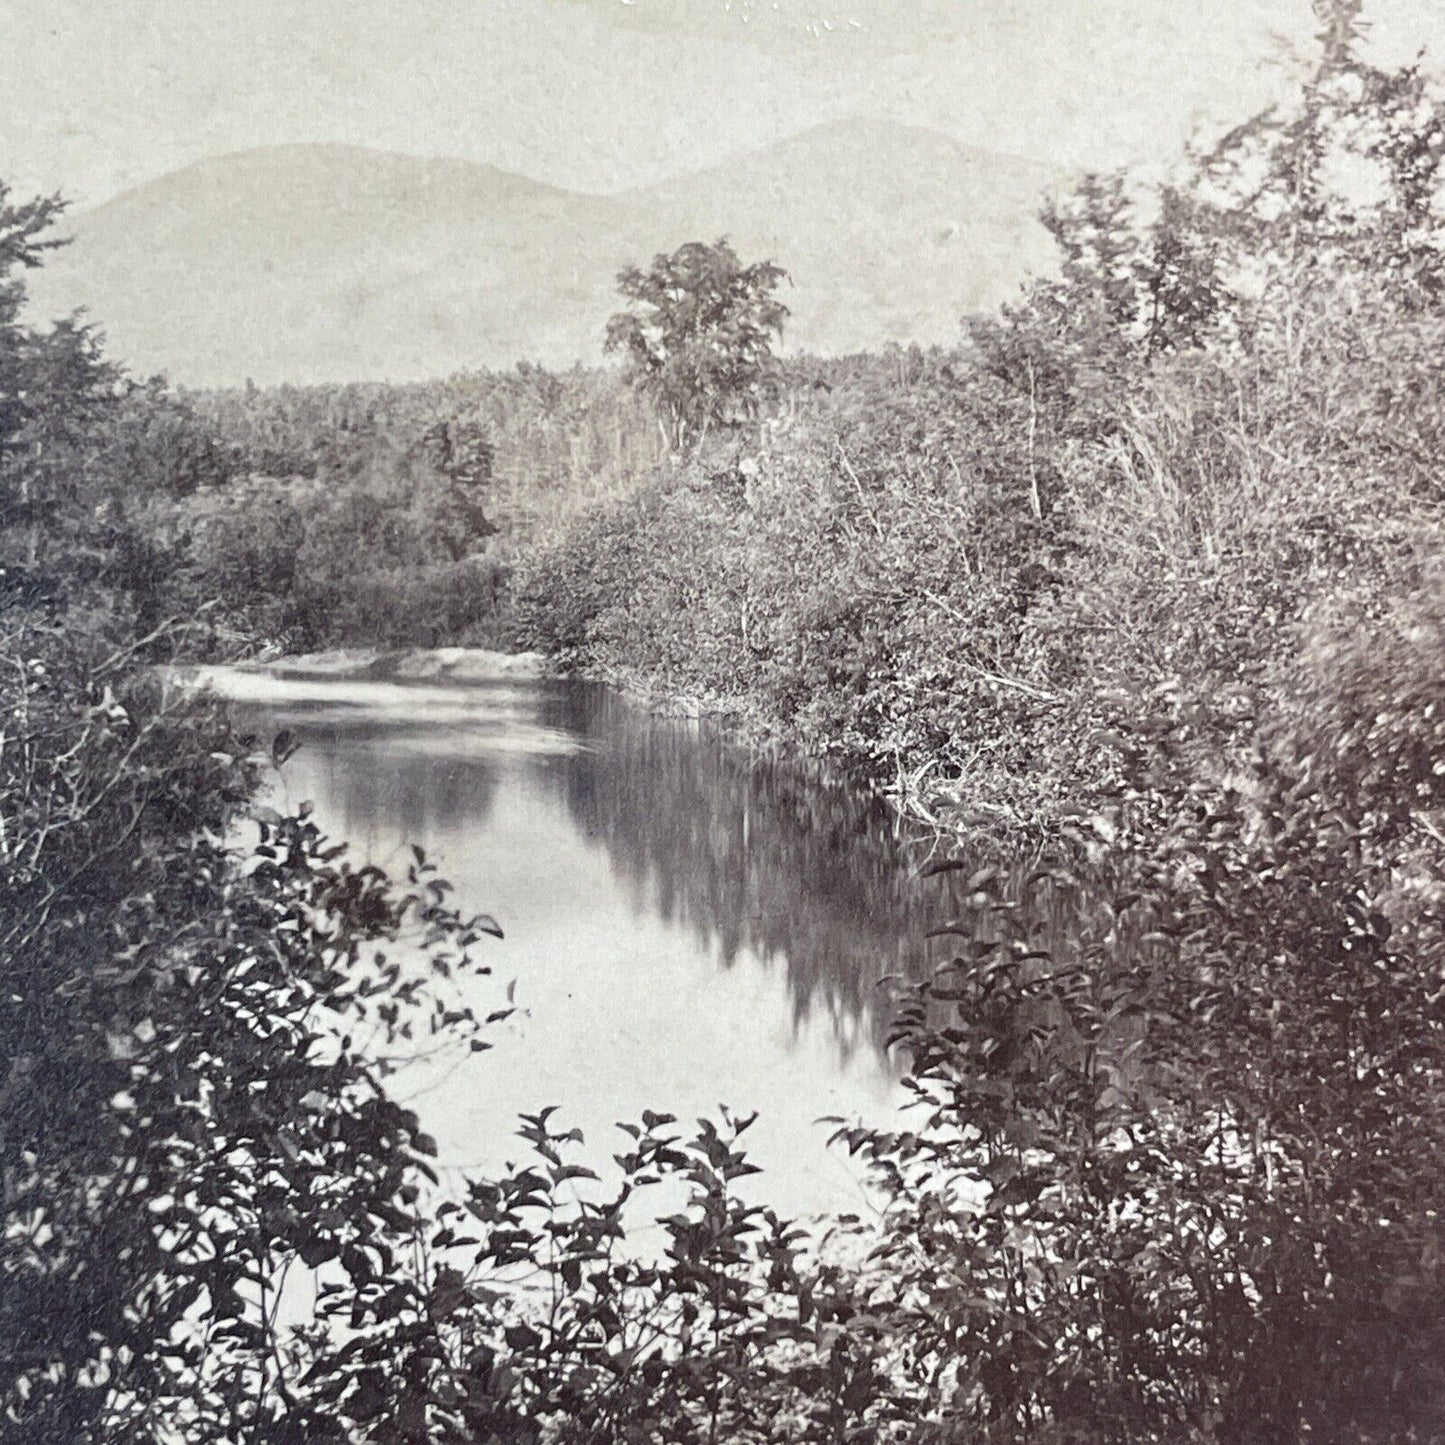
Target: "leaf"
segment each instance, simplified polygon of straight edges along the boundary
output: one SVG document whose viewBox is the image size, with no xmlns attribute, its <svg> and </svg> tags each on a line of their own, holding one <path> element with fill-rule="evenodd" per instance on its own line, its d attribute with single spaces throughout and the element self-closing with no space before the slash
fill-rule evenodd
<svg viewBox="0 0 1445 1445">
<path fill-rule="evenodd" d="M 1002 876 L 1002 870 L 998 865 L 990 864 L 979 869 L 970 876 L 963 888 L 964 893 L 971 894 Z"/>
<path fill-rule="evenodd" d="M 318 1238 L 304 1242 L 299 1249 L 299 1255 L 308 1268 L 316 1269 L 339 1254 L 339 1245 L 331 1240 Z"/>
<path fill-rule="evenodd" d="M 593 1170 L 579 1165 L 565 1165 L 554 1172 L 554 1182 L 560 1184 L 575 1179 L 585 1179 L 598 1181 L 599 1177 Z"/>
<path fill-rule="evenodd" d="M 952 872 L 962 871 L 969 866 L 965 860 L 942 860 L 927 864 L 920 871 L 919 877 L 929 878 Z"/>
<path fill-rule="evenodd" d="M 520 1323 L 507 1327 L 504 1336 L 509 1347 L 518 1352 L 533 1350 L 543 1343 L 543 1337 L 536 1329 L 524 1323 Z"/>
</svg>

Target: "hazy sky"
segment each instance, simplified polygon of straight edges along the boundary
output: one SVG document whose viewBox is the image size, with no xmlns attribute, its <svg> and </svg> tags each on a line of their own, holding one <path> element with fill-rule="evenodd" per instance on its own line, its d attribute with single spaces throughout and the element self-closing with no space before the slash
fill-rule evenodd
<svg viewBox="0 0 1445 1445">
<path fill-rule="evenodd" d="M 1314 27 L 1308 0 L 405 0 L 11 0 L 0 55 L 0 175 L 27 191 L 60 189 L 84 204 L 204 156 L 268 144 L 325 140 L 486 161 L 573 188 L 608 191 L 678 173 L 827 120 L 863 113 L 933 127 L 969 142 L 1070 165 L 1106 166 L 1171 154 L 1194 125 L 1235 119 L 1267 100 L 1282 81 L 1281 44 L 1304 47 Z M 1424 45 L 1445 54 L 1445 0 L 1376 0 L 1376 40 L 1392 57 L 1407 56 Z"/>
</svg>

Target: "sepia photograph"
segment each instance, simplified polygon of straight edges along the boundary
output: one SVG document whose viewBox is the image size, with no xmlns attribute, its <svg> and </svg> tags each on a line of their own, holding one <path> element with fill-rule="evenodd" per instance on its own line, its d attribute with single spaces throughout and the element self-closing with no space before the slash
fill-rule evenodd
<svg viewBox="0 0 1445 1445">
<path fill-rule="evenodd" d="M 1445 0 L 55 0 L 6 8 L 0 52 L 0 1445 L 1445 1445 Z"/>
</svg>

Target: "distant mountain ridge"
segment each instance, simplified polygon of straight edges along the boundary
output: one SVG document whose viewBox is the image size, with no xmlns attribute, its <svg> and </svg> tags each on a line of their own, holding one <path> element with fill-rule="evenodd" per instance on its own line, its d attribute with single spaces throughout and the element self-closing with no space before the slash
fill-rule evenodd
<svg viewBox="0 0 1445 1445">
<path fill-rule="evenodd" d="M 35 314 L 54 315 L 83 305 L 108 334 L 112 352 L 140 372 L 163 371 L 190 385 L 422 378 L 531 358 L 558 367 L 599 357 L 606 319 L 617 306 L 615 272 L 689 240 L 728 235 L 745 259 L 772 258 L 790 271 L 788 349 L 844 352 L 894 342 L 952 340 L 964 312 L 990 308 L 1016 291 L 1029 272 L 1050 266 L 1050 248 L 1035 212 L 1056 175 L 1036 163 L 963 145 L 936 132 L 858 119 L 819 127 L 708 170 L 615 196 L 577 194 L 470 161 L 414 157 L 336 145 L 289 145 L 216 157 L 163 176 L 67 220 L 74 241 L 31 281 Z"/>
</svg>

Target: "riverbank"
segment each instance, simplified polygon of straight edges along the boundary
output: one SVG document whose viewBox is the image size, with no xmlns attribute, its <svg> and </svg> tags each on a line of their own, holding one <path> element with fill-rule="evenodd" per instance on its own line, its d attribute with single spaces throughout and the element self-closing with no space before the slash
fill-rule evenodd
<svg viewBox="0 0 1445 1445">
<path fill-rule="evenodd" d="M 641 668 L 585 663 L 559 666 L 561 673 L 604 685 L 656 716 L 700 720 L 718 727 L 733 745 L 762 752 L 810 775 L 827 776 L 882 797 L 921 841 L 931 839 L 935 847 L 988 844 L 997 848 L 1036 847 L 1045 841 L 1059 821 L 1059 814 L 1039 808 L 1025 816 L 1015 803 L 998 800 L 1011 790 L 1000 780 L 976 776 L 964 781 L 937 778 L 927 763 L 909 770 L 899 757 L 892 775 L 878 769 L 871 755 L 845 751 L 833 741 L 790 726 L 787 720 L 768 715 L 748 700 L 717 688 L 680 687 L 670 678 L 654 675 Z"/>
<path fill-rule="evenodd" d="M 223 676 L 235 680 L 253 676 L 290 681 L 316 680 L 387 682 L 445 682 L 468 684 L 507 680 L 536 680 L 553 673 L 550 661 L 538 652 L 506 652 L 490 649 L 459 646 L 433 649 L 338 648 L 309 653 L 287 654 L 269 648 L 246 660 L 229 663 L 223 667 L 193 666 L 179 670 L 189 680 L 202 685 Z"/>
<path fill-rule="evenodd" d="M 849 360 L 773 435 L 724 437 L 517 555 L 493 626 L 510 646 L 527 647 L 670 708 L 716 716 L 743 735 L 827 760 L 889 792 L 911 816 L 947 831 L 1044 835 L 1127 794 L 1159 720 L 1190 713 L 1193 730 L 1168 787 L 1181 791 L 1235 771 L 1259 734 L 1309 711 L 1311 654 L 1342 630 L 1365 632 L 1428 593 L 1445 538 L 1430 450 L 1411 438 L 1431 424 L 1410 402 L 1384 418 L 1369 398 L 1395 394 L 1403 370 L 1430 372 L 1435 334 L 1376 279 L 1350 273 L 1348 298 L 1327 278 L 1259 305 L 1249 337 L 1156 349 L 1134 330 L 1054 330 L 1050 294 L 979 336 L 972 350 Z M 1033 395 L 1019 352 L 1053 389 Z M 1088 285 L 1079 282 L 1077 317 L 1089 315 Z"/>
<path fill-rule="evenodd" d="M 304 654 L 286 655 L 271 661 L 254 664 L 280 676 L 358 678 L 377 680 L 401 680 L 475 682 L 502 679 L 538 679 L 551 671 L 547 658 L 536 652 L 506 652 L 483 648 L 456 646 L 430 649 L 370 649 L 344 648 Z"/>
</svg>

